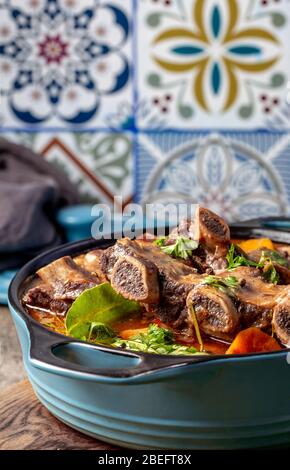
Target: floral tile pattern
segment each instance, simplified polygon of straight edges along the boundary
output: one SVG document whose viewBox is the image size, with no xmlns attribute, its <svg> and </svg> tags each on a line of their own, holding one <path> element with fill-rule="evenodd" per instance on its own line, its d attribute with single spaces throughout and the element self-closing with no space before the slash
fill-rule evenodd
<svg viewBox="0 0 290 470">
<path fill-rule="evenodd" d="M 42 127 L 55 126 L 76 126 L 85 125 L 106 127 L 105 115 L 121 102 L 131 100 L 131 58 L 129 53 L 131 49 L 131 0 L 115 0 L 111 3 L 101 0 L 7 0 L 0 8 L 0 65 L 2 98 L 1 109 L 2 126 L 21 128 L 25 126 L 41 125 Z"/>
<path fill-rule="evenodd" d="M 284 215 L 289 214 L 290 190 L 290 168 L 289 164 L 290 142 L 290 133 L 277 133 L 261 132 L 256 134 L 243 132 L 213 133 L 186 133 L 162 132 L 164 133 L 143 134 L 140 139 L 139 149 L 138 174 L 136 190 L 139 200 L 144 203 L 163 202 L 167 203 L 175 201 L 200 203 L 214 210 L 231 221 L 269 215 Z M 262 154 L 262 148 L 266 149 L 266 153 Z"/>
<path fill-rule="evenodd" d="M 122 196 L 124 205 L 131 201 L 133 193 L 132 160 L 132 139 L 130 134 L 80 132 L 82 133 L 61 133 L 57 134 L 16 132 L 5 134 L 8 139 L 31 148 L 66 173 L 70 180 L 78 186 L 83 202 L 104 202 L 112 206 L 115 194 Z"/>
<path fill-rule="evenodd" d="M 148 52 L 146 57 L 142 56 L 138 73 L 140 99 L 151 103 L 164 117 L 165 127 L 170 128 L 219 128 L 264 128 L 269 117 L 278 113 L 286 98 L 286 84 L 290 77 L 290 51 L 289 47 L 290 35 L 289 23 L 290 7 L 288 0 L 173 0 L 167 1 L 145 0 L 140 2 L 139 29 L 143 29 L 142 41 L 139 41 L 139 57 L 144 49 Z M 140 127 L 147 127 L 140 121 Z"/>
<path fill-rule="evenodd" d="M 114 195 L 123 195 L 123 205 L 133 198 L 143 202 L 176 200 L 200 202 L 232 220 L 260 215 L 290 213 L 290 39 L 290 0 L 0 0 L 0 134 L 27 145 L 64 170 L 79 187 L 84 201 L 98 201 L 112 204 Z"/>
</svg>

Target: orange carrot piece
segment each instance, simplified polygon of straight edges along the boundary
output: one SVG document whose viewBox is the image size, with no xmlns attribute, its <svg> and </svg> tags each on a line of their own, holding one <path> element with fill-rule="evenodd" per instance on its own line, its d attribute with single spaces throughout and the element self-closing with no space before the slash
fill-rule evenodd
<svg viewBox="0 0 290 470">
<path fill-rule="evenodd" d="M 243 354 L 259 352 L 267 352 L 271 351 L 280 350 L 281 348 L 278 342 L 271 336 L 265 333 L 258 328 L 252 327 L 242 331 L 238 333 L 236 337 L 226 352 L 226 354 Z"/>
<path fill-rule="evenodd" d="M 274 246 L 272 241 L 270 239 L 264 238 L 259 238 L 257 239 L 251 239 L 240 242 L 239 245 L 246 253 L 249 252 L 265 248 L 265 249 L 274 250 Z"/>
<path fill-rule="evenodd" d="M 148 329 L 149 328 L 138 328 L 134 329 L 129 329 L 121 331 L 118 334 L 118 336 L 125 340 L 127 340 L 138 335 L 142 333 L 147 333 Z"/>
</svg>

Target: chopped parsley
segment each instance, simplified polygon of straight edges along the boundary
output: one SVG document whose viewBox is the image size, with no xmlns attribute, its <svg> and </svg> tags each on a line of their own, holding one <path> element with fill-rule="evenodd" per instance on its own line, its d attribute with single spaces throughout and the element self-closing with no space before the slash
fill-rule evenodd
<svg viewBox="0 0 290 470">
<path fill-rule="evenodd" d="M 274 262 L 283 266 L 288 263 L 280 254 L 274 251 L 270 250 L 263 250 L 260 258 L 259 262 L 255 262 L 248 259 L 243 256 L 239 255 L 235 256 L 235 246 L 236 245 L 232 244 L 227 254 L 226 258 L 228 262 L 227 270 L 230 271 L 241 266 L 254 267 L 263 271 L 263 276 L 265 280 L 274 284 L 278 283 L 280 279 L 279 275 L 273 263 Z"/>
<path fill-rule="evenodd" d="M 290 268 L 289 267 L 289 260 L 276 251 L 270 250 L 264 250 L 263 252 L 265 257 L 269 258 L 271 261 L 282 266 Z"/>
<path fill-rule="evenodd" d="M 257 263 L 253 261 L 249 260 L 243 256 L 239 255 L 235 256 L 235 245 L 231 243 L 231 246 L 226 256 L 226 257 L 228 264 L 227 270 L 231 270 L 241 266 L 256 267 L 257 267 Z"/>
<path fill-rule="evenodd" d="M 279 283 L 280 279 L 280 277 L 275 267 L 271 258 L 263 251 L 259 262 L 258 267 L 263 269 L 263 276 L 265 280 L 275 285 Z"/>
<path fill-rule="evenodd" d="M 192 254 L 192 252 L 198 248 L 198 242 L 181 236 L 178 236 L 172 243 L 168 244 L 168 237 L 162 237 L 156 240 L 155 239 L 155 244 L 160 247 L 162 252 L 176 258 L 188 259 Z"/>
<path fill-rule="evenodd" d="M 159 327 L 155 324 L 150 324 L 146 333 L 141 333 L 134 337 L 128 340 L 124 340 L 119 338 L 112 343 L 112 346 L 138 351 L 156 354 L 177 355 L 192 355 L 198 353 L 197 349 L 191 346 L 187 346 L 175 343 L 173 333 L 171 330 Z"/>
<path fill-rule="evenodd" d="M 207 285 L 219 290 L 224 293 L 230 296 L 234 296 L 235 292 L 239 285 L 239 280 L 234 276 L 228 276 L 224 278 L 217 276 L 212 275 L 205 277 L 202 282 L 202 285 Z"/>
</svg>

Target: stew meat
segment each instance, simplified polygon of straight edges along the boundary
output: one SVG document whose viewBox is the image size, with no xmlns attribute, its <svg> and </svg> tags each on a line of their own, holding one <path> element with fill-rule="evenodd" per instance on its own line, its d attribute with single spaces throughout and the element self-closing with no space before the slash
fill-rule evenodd
<svg viewBox="0 0 290 470">
<path fill-rule="evenodd" d="M 245 245 L 254 249 L 243 251 L 243 243 L 231 243 L 230 231 L 225 221 L 207 209 L 198 207 L 194 220 L 185 220 L 166 237 L 157 240 L 150 237 L 132 240 L 125 238 L 119 240 L 112 246 L 103 250 L 94 250 L 73 258 L 67 256 L 57 260 L 39 270 L 26 291 L 23 301 L 28 311 L 40 321 L 50 318 L 63 323 L 67 312 L 75 300 L 85 291 L 105 282 L 109 282 L 115 291 L 126 299 L 138 302 L 142 308 L 141 326 L 145 328 L 151 322 L 170 328 L 181 343 L 196 343 L 199 337 L 209 342 L 217 341 L 231 343 L 239 332 L 254 327 L 277 338 L 282 345 L 290 346 L 290 304 L 289 293 L 290 275 L 289 248 L 273 246 L 273 249 L 258 246 L 255 240 Z M 126 330 L 126 326 L 133 326 L 130 318 L 114 326 L 120 331 Z"/>
</svg>

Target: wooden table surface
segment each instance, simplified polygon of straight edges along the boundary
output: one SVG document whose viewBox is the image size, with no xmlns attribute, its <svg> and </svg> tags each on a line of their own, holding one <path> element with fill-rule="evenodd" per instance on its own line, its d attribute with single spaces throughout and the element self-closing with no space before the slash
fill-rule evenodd
<svg viewBox="0 0 290 470">
<path fill-rule="evenodd" d="M 7 307 L 0 306 L 0 394 L 5 389 L 25 379 L 26 378 L 24 370 L 21 350 L 15 328 L 12 319 L 12 317 Z"/>
<path fill-rule="evenodd" d="M 0 394 L 0 450 L 112 450 L 117 448 L 84 435 L 70 428 L 53 417 L 39 401 L 35 396 L 31 387 L 27 380 L 3 390 Z"/>
</svg>

